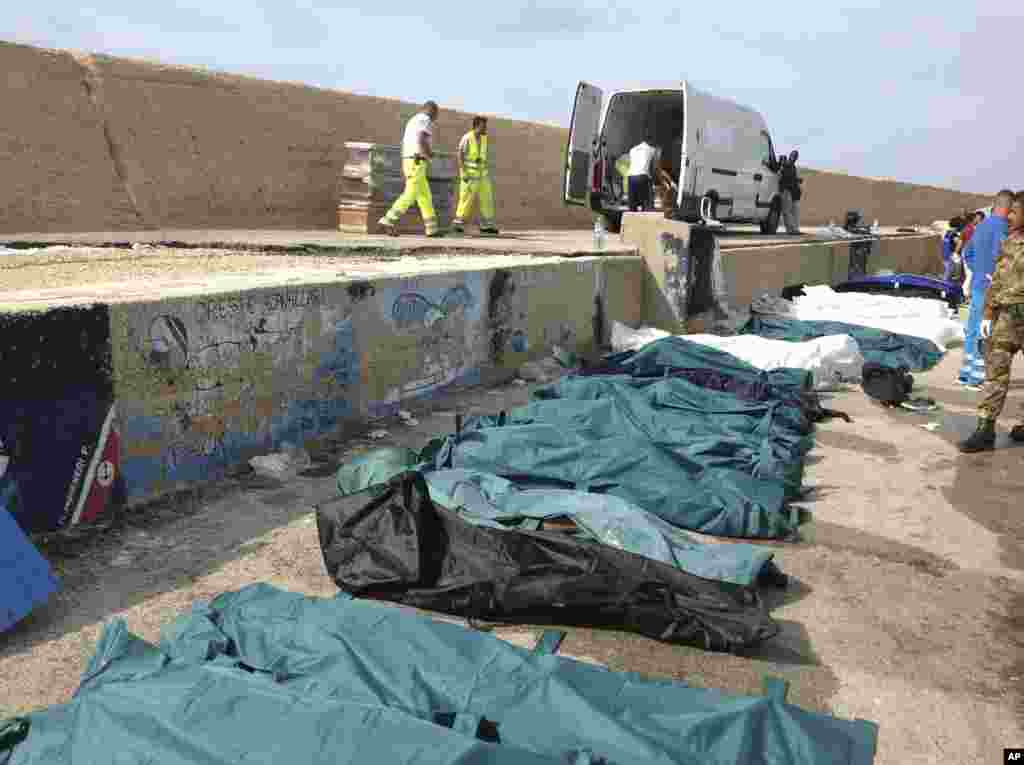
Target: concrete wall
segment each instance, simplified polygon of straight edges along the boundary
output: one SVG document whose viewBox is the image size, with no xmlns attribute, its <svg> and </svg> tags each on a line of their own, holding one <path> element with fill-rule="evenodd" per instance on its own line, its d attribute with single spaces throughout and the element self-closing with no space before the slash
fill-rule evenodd
<svg viewBox="0 0 1024 765">
<path fill-rule="evenodd" d="M 801 223 L 824 224 L 832 220 L 841 225 L 848 210 L 859 210 L 869 223 L 877 219 L 884 225 L 930 224 L 936 220 L 946 220 L 966 208 L 971 210 L 991 204 L 992 195 L 969 194 L 936 187 L 870 179 L 809 169 L 801 169 L 804 193 L 801 202 Z"/>
<path fill-rule="evenodd" d="M 80 66 L 69 54 L 0 43 L 0 231 L 63 231 L 101 224 L 110 228 L 138 228 L 141 222 L 125 189 L 111 155 L 102 115 L 93 103 Z"/>
<path fill-rule="evenodd" d="M 784 287 L 801 283 L 834 285 L 847 281 L 851 275 L 852 247 L 869 247 L 864 264 L 865 273 L 871 274 L 886 270 L 894 272 L 937 275 L 942 273 L 941 238 L 937 235 L 907 235 L 854 244 L 845 241 L 738 247 L 721 250 L 722 291 L 729 305 L 742 314 L 754 299 L 764 294 L 779 295 Z M 671 332 L 703 331 L 692 319 L 693 268 L 689 262 L 701 257 L 695 234 L 688 224 L 663 219 L 660 215 L 635 213 L 624 216 L 622 238 L 625 243 L 637 246 L 645 267 L 643 282 L 643 323 Z"/>
<path fill-rule="evenodd" d="M 800 283 L 834 285 L 847 281 L 850 275 L 851 244 L 847 242 L 828 242 L 773 247 L 739 248 L 722 251 L 722 263 L 730 302 L 738 308 L 748 306 L 753 299 L 765 293 L 778 295 L 783 287 Z M 866 274 L 872 274 L 885 270 L 901 273 L 940 275 L 942 271 L 941 238 L 933 235 L 923 235 L 883 239 L 872 242 L 866 265 Z"/>
<path fill-rule="evenodd" d="M 346 156 L 345 141 L 400 142 L 404 121 L 416 111 L 417 105 L 303 86 L 98 55 L 76 55 L 0 42 L 0 59 L 8 75 L 0 80 L 0 97 L 6 105 L 16 98 L 18 120 L 0 127 L 16 150 L 0 155 L 0 175 L 18 180 L 0 187 L 0 232 L 138 229 L 142 227 L 335 228 L 338 183 Z M 502 223 L 507 227 L 552 228 L 589 225 L 589 212 L 562 206 L 559 194 L 565 131 L 553 127 L 495 118 L 491 125 L 497 193 Z M 472 115 L 443 109 L 436 133 L 440 147 L 452 149 L 467 128 Z M 66 145 L 74 147 L 76 161 L 89 163 L 89 176 L 79 186 L 67 187 Z M 117 205 L 105 204 L 104 198 L 88 199 L 90 182 L 101 192 L 112 186 Z M 50 115 L 51 132 L 38 135 L 38 115 Z"/>
<path fill-rule="evenodd" d="M 398 143 L 404 121 L 417 107 L 399 101 L 98 55 L 75 55 L 0 42 L 0 103 L 5 104 L 0 139 L 0 232 L 111 231 L 147 227 L 268 228 L 333 228 L 336 224 L 337 182 L 345 157 L 344 141 L 357 140 Z M 558 228 L 590 225 L 589 211 L 563 206 L 560 194 L 566 131 L 555 127 L 495 118 L 491 124 L 499 220 L 505 228 Z M 985 198 L 938 189 L 806 171 L 804 219 L 808 224 L 840 219 L 847 209 L 860 209 L 867 218 L 894 225 L 946 218 L 959 209 L 987 204 Z M 436 133 L 440 147 L 451 150 L 466 129 L 471 115 L 443 110 Z"/>
<path fill-rule="evenodd" d="M 395 413 L 402 401 L 429 397 L 453 383 L 475 383 L 513 375 L 524 360 L 549 355 L 554 345 L 582 352 L 591 351 L 605 315 L 636 323 L 641 320 L 641 261 L 635 256 L 572 259 L 517 268 L 427 275 L 415 278 L 270 289 L 18 315 L 0 315 L 0 368 L 5 396 L 0 401 L 0 438 L 13 456 L 6 478 L 0 476 L 0 501 L 27 529 L 47 530 L 71 524 L 81 495 L 90 498 L 85 518 L 97 515 L 116 493 L 133 503 L 223 475 L 226 469 L 254 455 L 276 451 L 284 441 L 301 444 L 334 431 L 347 421 Z"/>
</svg>

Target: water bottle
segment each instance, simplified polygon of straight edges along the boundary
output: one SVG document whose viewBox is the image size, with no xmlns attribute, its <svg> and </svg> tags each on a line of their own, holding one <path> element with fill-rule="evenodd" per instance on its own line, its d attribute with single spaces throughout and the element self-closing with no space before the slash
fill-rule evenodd
<svg viewBox="0 0 1024 765">
<path fill-rule="evenodd" d="M 594 249 L 599 252 L 604 251 L 605 246 L 606 236 L 603 217 L 599 215 L 595 216 L 594 231 Z"/>
</svg>

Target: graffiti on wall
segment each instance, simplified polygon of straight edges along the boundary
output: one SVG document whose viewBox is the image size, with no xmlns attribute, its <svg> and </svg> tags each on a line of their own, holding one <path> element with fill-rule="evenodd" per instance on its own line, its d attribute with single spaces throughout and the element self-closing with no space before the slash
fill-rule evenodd
<svg viewBox="0 0 1024 765">
<path fill-rule="evenodd" d="M 104 306 L 88 308 L 60 308 L 41 313 L 0 315 L 0 507 L 10 512 L 24 530 L 31 532 L 52 531 L 95 520 L 125 498 L 120 457 L 120 434 L 111 375 L 111 351 L 108 309 Z"/>
<path fill-rule="evenodd" d="M 541 350 L 557 354 L 562 351 L 573 351 L 579 343 L 577 322 L 567 319 L 566 303 L 570 296 L 564 294 L 564 283 L 557 271 L 545 269 L 521 269 L 514 272 L 499 268 L 492 276 L 489 287 L 488 318 L 488 340 L 489 358 L 494 364 L 517 365 L 526 360 L 528 353 Z M 553 289 L 558 296 L 554 302 L 549 299 L 536 302 L 537 292 L 533 291 L 534 301 L 529 297 L 531 290 L 541 290 L 550 296 Z M 578 273 L 588 273 L 592 267 L 589 263 L 576 264 Z M 595 291 L 600 287 L 599 277 L 595 276 Z"/>
<path fill-rule="evenodd" d="M 658 252 L 665 257 L 664 291 L 673 319 L 680 323 L 685 322 L 688 312 L 689 294 L 692 288 L 691 268 L 689 248 L 686 240 L 668 233 L 661 233 L 658 240 Z"/>
<path fill-rule="evenodd" d="M 340 289 L 333 300 L 327 300 L 322 287 L 246 293 L 164 305 L 158 309 L 134 305 L 120 322 L 118 377 L 125 409 L 126 470 L 132 496 L 153 491 L 160 483 L 209 479 L 255 452 L 275 449 L 285 440 L 295 444 L 329 431 L 353 413 L 347 389 L 359 380 L 359 365 L 354 346 L 350 299 Z"/>
<path fill-rule="evenodd" d="M 531 289 L 539 288 L 544 284 L 561 284 L 557 272 L 549 269 L 520 269 L 514 272 L 504 269 L 498 269 L 492 274 L 488 294 L 488 336 L 489 358 L 494 364 L 518 364 L 525 360 L 528 353 L 535 349 L 531 340 L 531 311 L 528 295 Z M 539 331 L 534 330 L 534 340 L 539 340 L 544 349 L 570 348 L 576 344 L 576 323 L 560 318 L 542 323 Z M 556 314 L 561 317 L 566 316 L 565 303 L 560 301 Z M 589 270 L 589 264 L 577 264 L 578 269 L 585 265 Z"/>
<path fill-rule="evenodd" d="M 482 310 L 482 277 L 477 274 L 461 274 L 455 278 L 437 277 L 409 280 L 379 290 L 377 300 L 384 326 L 393 332 L 393 337 L 372 350 L 369 365 L 375 380 L 370 389 L 376 391 L 379 400 L 370 405 L 371 415 L 392 408 L 403 399 L 428 395 L 446 386 L 475 379 L 479 374 L 479 340 Z"/>
</svg>

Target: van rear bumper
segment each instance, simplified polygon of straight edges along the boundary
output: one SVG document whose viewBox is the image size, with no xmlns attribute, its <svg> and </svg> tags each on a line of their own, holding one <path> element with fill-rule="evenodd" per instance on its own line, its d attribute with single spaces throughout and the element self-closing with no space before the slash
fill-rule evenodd
<svg viewBox="0 0 1024 765">
<path fill-rule="evenodd" d="M 673 219 L 691 222 L 699 220 L 700 216 L 699 209 L 699 197 L 691 195 L 684 195 L 681 206 L 677 206 L 664 210 L 665 217 Z M 600 194 L 592 193 L 591 198 L 591 207 L 594 212 L 601 214 L 621 214 L 629 211 L 628 205 L 616 202 L 616 203 L 607 202 Z"/>
</svg>

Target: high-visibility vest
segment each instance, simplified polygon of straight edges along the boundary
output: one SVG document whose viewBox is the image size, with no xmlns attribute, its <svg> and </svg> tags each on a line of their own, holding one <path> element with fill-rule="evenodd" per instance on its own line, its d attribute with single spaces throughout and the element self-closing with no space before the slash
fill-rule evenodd
<svg viewBox="0 0 1024 765">
<path fill-rule="evenodd" d="M 464 136 L 467 141 L 466 154 L 463 160 L 463 166 L 467 175 L 474 177 L 480 176 L 488 171 L 488 136 L 483 134 L 478 142 L 476 132 L 471 130 Z"/>
</svg>

